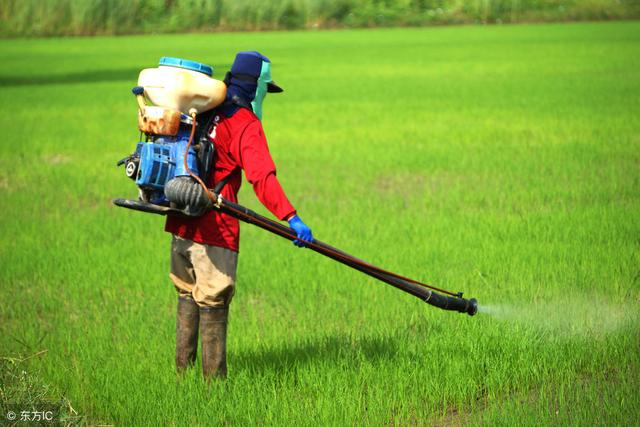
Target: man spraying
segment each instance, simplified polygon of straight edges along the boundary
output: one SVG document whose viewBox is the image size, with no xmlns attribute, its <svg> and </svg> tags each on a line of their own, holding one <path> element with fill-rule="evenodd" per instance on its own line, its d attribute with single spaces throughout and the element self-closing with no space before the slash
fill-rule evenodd
<svg viewBox="0 0 640 427">
<path fill-rule="evenodd" d="M 227 377 L 226 338 L 229 307 L 234 294 L 239 245 L 239 220 L 213 209 L 200 217 L 167 216 L 165 230 L 173 234 L 171 246 L 171 278 L 178 293 L 176 332 L 176 367 L 180 372 L 195 362 L 199 334 L 201 338 L 203 373 L 205 377 Z M 261 121 L 264 99 L 268 93 L 278 93 L 283 91 L 271 78 L 271 61 L 256 51 L 238 53 L 224 83 L 228 85 L 225 103 L 216 109 L 208 135 L 215 147 L 214 167 L 208 176 L 201 177 L 210 189 L 224 182 L 220 193 L 227 201 L 236 202 L 243 171 L 261 203 L 278 219 L 287 221 L 298 238 L 294 243 L 303 247 L 305 242 L 314 242 L 311 230 L 300 218 L 285 194 L 276 176 L 276 168 L 269 152 Z"/>
<path fill-rule="evenodd" d="M 478 310 L 477 299 L 463 299 L 463 294 L 439 288 L 375 266 L 313 238 L 311 231 L 297 215 L 276 178 L 275 166 L 269 153 L 261 122 L 263 100 L 268 92 L 283 92 L 272 80 L 269 59 L 256 52 L 239 52 L 224 83 L 211 78 L 212 70 L 208 65 L 178 58 L 162 57 L 158 69 L 143 69 L 133 90 L 139 105 L 138 127 L 146 136 L 146 140 L 138 142 L 134 153 L 117 163 L 125 166 L 125 174 L 138 185 L 139 200 L 114 199 L 114 204 L 125 208 L 168 216 L 165 229 L 173 234 L 171 249 L 171 278 L 178 292 L 176 347 L 176 365 L 180 372 L 195 362 L 199 332 L 202 339 L 203 372 L 206 378 L 226 376 L 226 335 L 229 306 L 234 293 L 239 243 L 239 220 L 250 223 L 348 266 L 412 295 L 433 306 L 474 316 Z M 279 219 L 288 221 L 290 228 L 239 205 L 236 200 L 243 170 L 260 201 Z M 156 105 L 148 107 L 146 97 Z"/>
</svg>

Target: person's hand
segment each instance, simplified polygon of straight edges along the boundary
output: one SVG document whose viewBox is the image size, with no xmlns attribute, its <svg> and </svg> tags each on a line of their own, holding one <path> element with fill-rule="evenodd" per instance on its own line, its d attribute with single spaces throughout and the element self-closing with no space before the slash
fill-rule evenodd
<svg viewBox="0 0 640 427">
<path fill-rule="evenodd" d="M 311 230 L 300 218 L 298 215 L 295 215 L 288 220 L 290 227 L 296 234 L 298 238 L 292 242 L 299 247 L 304 247 L 306 242 L 313 242 L 314 240 Z"/>
</svg>

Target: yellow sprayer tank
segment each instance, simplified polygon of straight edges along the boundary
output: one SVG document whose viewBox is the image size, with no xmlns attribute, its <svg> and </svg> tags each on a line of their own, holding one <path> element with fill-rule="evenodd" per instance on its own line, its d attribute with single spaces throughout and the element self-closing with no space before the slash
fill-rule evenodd
<svg viewBox="0 0 640 427">
<path fill-rule="evenodd" d="M 193 61 L 178 58 L 162 57 L 158 67 L 145 69 L 140 72 L 137 85 L 144 88 L 144 94 L 155 106 L 178 110 L 187 115 L 189 109 L 194 108 L 200 113 L 207 111 L 219 105 L 224 101 L 226 94 L 226 85 L 222 81 L 212 78 L 213 70 L 210 66 Z"/>
</svg>

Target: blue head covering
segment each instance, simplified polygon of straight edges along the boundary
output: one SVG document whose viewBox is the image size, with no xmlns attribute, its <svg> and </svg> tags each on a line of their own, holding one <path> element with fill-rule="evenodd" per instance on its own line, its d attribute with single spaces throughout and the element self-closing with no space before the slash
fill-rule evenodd
<svg viewBox="0 0 640 427">
<path fill-rule="evenodd" d="M 238 104 L 250 105 L 255 114 L 261 119 L 262 113 L 262 102 L 267 92 L 281 92 L 284 90 L 271 80 L 270 67 L 270 59 L 256 51 L 244 51 L 237 54 L 231 69 L 225 78 L 225 82 L 228 86 L 227 91 L 226 103 L 222 108 L 223 113 L 228 116 L 232 116 L 240 107 Z"/>
</svg>

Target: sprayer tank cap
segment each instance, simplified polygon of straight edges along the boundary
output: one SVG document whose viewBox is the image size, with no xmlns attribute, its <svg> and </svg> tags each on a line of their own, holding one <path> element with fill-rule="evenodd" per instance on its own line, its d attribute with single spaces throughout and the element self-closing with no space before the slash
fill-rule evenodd
<svg viewBox="0 0 640 427">
<path fill-rule="evenodd" d="M 168 66 L 186 69 L 198 72 L 205 74 L 210 77 L 212 76 L 213 72 L 213 68 L 208 65 L 194 61 L 179 58 L 171 57 L 162 57 L 159 62 L 159 66 Z"/>
</svg>

